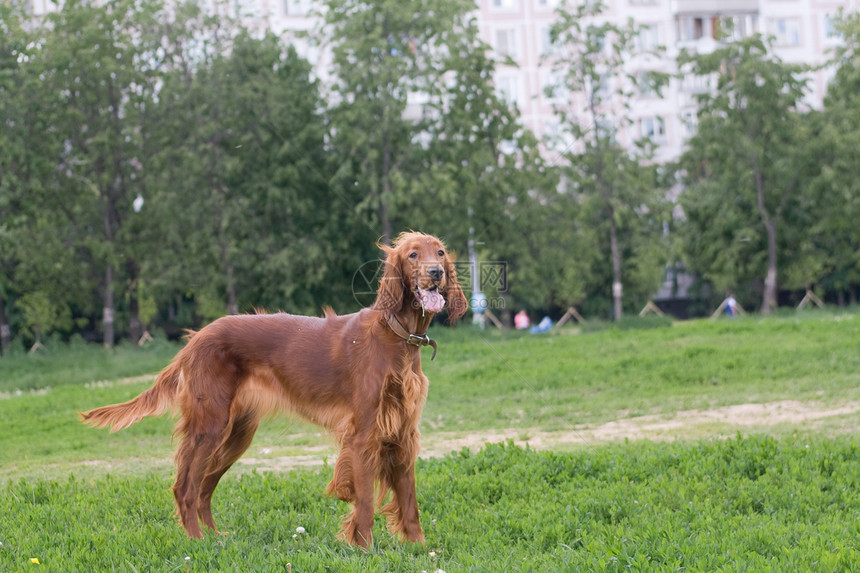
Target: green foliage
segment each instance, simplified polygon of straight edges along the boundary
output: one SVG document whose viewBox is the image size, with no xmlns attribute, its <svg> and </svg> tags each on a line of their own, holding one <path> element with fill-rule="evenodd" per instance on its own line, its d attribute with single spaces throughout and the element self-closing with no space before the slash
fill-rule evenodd
<svg viewBox="0 0 860 573">
<path fill-rule="evenodd" d="M 58 303 L 53 302 L 50 296 L 43 292 L 38 291 L 23 295 L 17 300 L 16 304 L 22 311 L 24 322 L 37 342 L 41 342 L 42 332 L 50 332 L 55 329 L 67 329 L 71 324 L 71 317 L 69 309 L 62 302 Z"/>
<path fill-rule="evenodd" d="M 836 291 L 841 301 L 860 279 L 860 251 L 856 248 L 860 241 L 857 226 L 852 223 L 860 214 L 860 181 L 856 174 L 856 162 L 851 151 L 860 143 L 860 131 L 855 120 L 860 109 L 857 87 L 860 83 L 857 62 L 860 45 L 860 15 L 856 12 L 841 12 L 835 23 L 842 39 L 834 55 L 835 76 L 829 83 L 824 112 L 813 114 L 816 138 L 805 143 L 820 160 L 822 167 L 810 184 L 808 198 L 804 207 L 808 215 L 811 229 L 803 248 L 820 264 L 820 284 L 829 291 Z"/>
<path fill-rule="evenodd" d="M 629 61 L 640 56 L 636 24 L 597 25 L 604 2 L 562 2 L 551 35 L 555 48 L 543 63 L 553 67 L 555 108 L 560 140 L 538 142 L 520 123 L 517 109 L 493 85 L 499 60 L 481 39 L 470 1 L 327 3 L 319 39 L 332 53 L 330 100 L 326 101 L 309 65 L 285 39 L 248 30 L 228 16 L 236 6 L 218 0 L 220 17 L 203 11 L 195 2 L 116 0 L 100 3 L 70 0 L 44 19 L 31 19 L 20 1 L 0 5 L 0 271 L 0 339 L 14 350 L 34 342 L 37 307 L 42 335 L 137 339 L 144 327 L 162 328 L 173 336 L 225 313 L 264 308 L 316 315 L 324 304 L 346 313 L 359 307 L 350 281 L 363 264 L 379 258 L 374 242 L 408 227 L 440 234 L 464 261 L 470 240 L 481 260 L 507 264 L 508 290 L 486 293 L 506 305 L 550 312 L 576 304 L 586 316 L 620 316 L 622 308 L 611 305 L 614 282 L 623 285 L 623 312 L 637 311 L 653 294 L 675 252 L 718 296 L 731 287 L 747 309 L 759 297 L 761 282 L 853 300 L 860 277 L 856 220 L 860 214 L 856 176 L 858 19 L 844 12 L 836 24 L 845 41 L 834 55 L 835 74 L 824 109 L 810 114 L 799 108 L 804 88 L 799 69 L 773 59 L 760 37 L 725 46 L 709 55 L 680 60 L 684 70 L 716 77 L 715 91 L 703 100 L 698 133 L 682 163 L 687 187 L 680 200 L 687 218 L 672 228 L 674 245 L 665 233 L 670 217 L 665 191 L 675 183 L 649 139 L 639 137 L 631 107 L 642 91 L 659 91 L 669 77 L 661 73 L 630 73 Z"/>
<path fill-rule="evenodd" d="M 325 38 L 332 51 L 337 99 L 329 113 L 333 131 L 332 141 L 341 159 L 341 176 L 349 178 L 348 196 L 371 229 L 386 242 L 394 238 L 394 220 L 404 220 L 410 227 L 417 223 L 407 217 L 421 212 L 410 208 L 412 201 L 421 195 L 413 186 L 413 178 L 422 162 L 422 140 L 438 128 L 438 111 L 444 107 L 445 74 L 453 75 L 452 61 L 461 50 L 470 58 L 475 48 L 475 26 L 469 14 L 474 5 L 462 0 L 440 0 L 404 3 L 397 0 L 384 0 L 358 4 L 342 0 L 326 0 L 325 5 Z M 449 197 L 456 189 L 436 176 L 436 183 L 443 183 L 443 189 L 433 189 L 431 197 Z M 467 118 L 479 126 L 473 112 Z M 418 110 L 407 113 L 409 105 Z M 416 96 L 421 98 L 421 104 L 416 104 Z"/>
<path fill-rule="evenodd" d="M 606 311 L 605 301 L 613 298 L 612 317 L 620 319 L 624 308 L 641 307 L 653 294 L 662 279 L 662 270 L 667 258 L 667 246 L 662 239 L 662 227 L 669 217 L 666 189 L 659 182 L 653 142 L 634 133 L 632 105 L 644 82 L 657 92 L 668 82 L 668 75 L 654 72 L 643 76 L 629 71 L 626 64 L 630 59 L 650 54 L 637 46 L 637 39 L 642 27 L 629 22 L 621 26 L 595 22 L 594 17 L 603 13 L 607 7 L 603 2 L 565 3 L 560 6 L 550 32 L 553 49 L 543 58 L 558 79 L 550 88 L 554 112 L 559 122 L 559 141 L 549 141 L 551 149 L 559 150 L 562 178 L 561 194 L 565 200 L 576 204 L 577 216 L 573 222 L 579 243 L 566 246 L 577 255 L 571 263 L 577 274 L 588 278 L 587 287 L 581 288 L 578 300 L 569 292 L 558 301 L 567 305 L 579 303 L 586 293 L 593 293 L 595 301 L 587 301 L 585 307 L 592 312 Z M 635 145 L 621 146 L 620 142 L 628 138 Z"/>
<path fill-rule="evenodd" d="M 753 282 L 764 285 L 761 310 L 769 313 L 775 306 L 779 280 L 794 288 L 810 285 L 820 278 L 822 269 L 816 262 L 816 255 L 804 246 L 809 224 L 804 215 L 803 189 L 815 166 L 815 157 L 804 143 L 815 139 L 807 119 L 797 109 L 807 89 L 802 66 L 783 63 L 770 53 L 768 44 L 758 35 L 726 46 L 707 54 L 682 54 L 679 64 L 697 75 L 714 78 L 713 90 L 699 95 L 698 128 L 681 160 L 686 188 L 679 200 L 688 219 L 680 226 L 687 267 L 713 283 L 718 290 L 740 290 Z"/>
</svg>

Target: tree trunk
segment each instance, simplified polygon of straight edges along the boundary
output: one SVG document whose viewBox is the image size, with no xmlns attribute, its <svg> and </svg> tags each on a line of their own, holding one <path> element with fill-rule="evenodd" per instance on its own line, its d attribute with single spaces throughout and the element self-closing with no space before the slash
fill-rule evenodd
<svg viewBox="0 0 860 573">
<path fill-rule="evenodd" d="M 622 314 L 623 288 L 621 278 L 622 261 L 618 245 L 617 230 L 614 218 L 614 212 L 610 207 L 609 212 L 610 238 L 610 245 L 613 274 L 612 294 L 613 300 L 613 320 L 621 320 Z"/>
<path fill-rule="evenodd" d="M 130 315 L 129 322 L 129 332 L 131 340 L 136 344 L 140 341 L 143 331 L 139 316 L 139 309 L 138 268 L 136 264 L 133 260 L 129 259 L 126 262 L 126 268 L 129 278 L 131 286 L 129 292 L 129 311 Z"/>
<path fill-rule="evenodd" d="M 379 206 L 378 211 L 382 233 L 381 243 L 387 245 L 391 245 L 392 233 L 389 211 L 389 207 L 387 202 L 391 196 L 391 181 L 390 177 L 391 167 L 391 151 L 386 137 L 383 141 L 382 189 L 379 199 Z"/>
<path fill-rule="evenodd" d="M 766 230 L 768 248 L 767 267 L 761 313 L 768 314 L 777 307 L 777 252 L 776 225 L 774 221 L 764 217 L 764 223 Z"/>
<path fill-rule="evenodd" d="M 382 245 L 391 245 L 391 236 L 392 232 L 390 219 L 388 213 L 388 204 L 381 198 L 378 210 L 381 224 L 382 234 L 380 241 Z"/>
<path fill-rule="evenodd" d="M 236 294 L 235 281 L 232 265 L 228 263 L 226 269 L 228 282 L 227 287 L 227 313 L 234 315 L 239 313 Z"/>
<path fill-rule="evenodd" d="M 777 247 L 776 220 L 779 209 L 776 216 L 772 216 L 767 207 L 765 200 L 763 177 L 756 157 L 753 153 L 751 159 L 757 196 L 757 207 L 766 231 L 768 252 L 766 273 L 761 313 L 768 314 L 777 307 Z"/>
<path fill-rule="evenodd" d="M 768 314 L 777 307 L 777 257 L 776 234 L 775 225 L 773 221 L 766 221 L 765 225 L 767 233 L 768 245 L 767 271 L 765 281 L 762 308 L 762 314 Z"/>
<path fill-rule="evenodd" d="M 5 312 L 5 302 L 1 294 L 0 297 L 0 354 L 4 355 L 8 353 L 11 342 L 11 332 Z"/>
<path fill-rule="evenodd" d="M 106 348 L 111 348 L 114 344 L 114 301 L 112 288 L 113 268 L 111 264 L 108 264 L 105 273 L 105 282 L 103 314 L 103 324 L 104 336 L 103 343 Z"/>
<path fill-rule="evenodd" d="M 238 307 L 236 295 L 235 279 L 233 267 L 229 259 L 227 240 L 226 233 L 223 229 L 222 224 L 221 243 L 221 249 L 223 269 L 227 283 L 226 289 L 227 293 L 227 302 L 226 313 L 233 315 L 238 314 Z"/>
</svg>

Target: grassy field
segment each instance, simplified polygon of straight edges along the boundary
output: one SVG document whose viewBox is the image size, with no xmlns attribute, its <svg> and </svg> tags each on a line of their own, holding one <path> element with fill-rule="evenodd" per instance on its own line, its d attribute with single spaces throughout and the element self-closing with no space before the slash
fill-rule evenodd
<svg viewBox="0 0 860 573">
<path fill-rule="evenodd" d="M 150 419 L 114 435 L 77 424 L 77 411 L 130 398 L 146 388 L 179 347 L 163 343 L 144 349 L 122 348 L 109 352 L 93 347 L 50 349 L 42 355 L 2 358 L 0 371 L 0 571 L 229 571 L 302 571 L 613 571 L 617 570 L 850 571 L 860 531 L 860 452 L 852 441 L 860 420 L 860 316 L 821 312 L 781 318 L 685 322 L 662 328 L 627 330 L 607 329 L 580 335 L 573 329 L 537 336 L 508 332 L 436 329 L 440 355 L 423 365 L 432 383 L 422 425 L 424 445 L 446 457 L 422 459 L 418 473 L 419 501 L 428 542 L 422 546 L 398 544 L 377 523 L 375 547 L 368 553 L 355 551 L 334 540 L 345 505 L 322 494 L 331 473 L 333 448 L 320 430 L 296 420 L 279 419 L 264 425 L 246 457 L 224 480 L 213 502 L 216 519 L 230 534 L 188 542 L 172 516 L 170 418 Z M 704 425 L 672 425 L 655 440 L 603 440 L 593 430 L 630 422 L 689 420 L 691 411 L 711 412 Z M 738 405 L 788 403 L 816 409 L 817 416 L 741 425 L 721 414 Z M 460 450 L 461 437 L 480 447 L 483 438 L 502 435 L 527 444 L 536 436 L 568 436 L 546 452 L 507 444 Z M 296 455 L 318 467 L 295 470 Z"/>
</svg>

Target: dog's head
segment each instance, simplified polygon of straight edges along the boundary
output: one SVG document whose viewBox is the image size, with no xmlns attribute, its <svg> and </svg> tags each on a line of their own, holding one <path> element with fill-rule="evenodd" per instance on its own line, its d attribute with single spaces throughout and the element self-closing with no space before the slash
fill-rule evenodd
<svg viewBox="0 0 860 573">
<path fill-rule="evenodd" d="M 449 320 L 453 323 L 464 314 L 467 308 L 467 302 L 457 279 L 454 256 L 448 251 L 440 239 L 433 236 L 415 232 L 407 232 L 398 236 L 392 246 L 379 245 L 386 255 L 384 263 L 385 269 L 381 279 L 375 307 L 397 313 L 407 305 L 417 312 L 436 313 L 447 307 Z"/>
</svg>

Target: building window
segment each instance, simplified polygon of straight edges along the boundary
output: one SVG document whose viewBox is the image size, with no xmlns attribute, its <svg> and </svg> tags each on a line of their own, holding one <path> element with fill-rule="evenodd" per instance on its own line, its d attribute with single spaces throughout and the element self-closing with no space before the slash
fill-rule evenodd
<svg viewBox="0 0 860 573">
<path fill-rule="evenodd" d="M 659 0 L 628 0 L 629 4 L 633 6 L 651 6 L 659 4 Z"/>
<path fill-rule="evenodd" d="M 754 14 L 739 14 L 720 17 L 716 23 L 715 38 L 724 41 L 738 41 L 751 36 L 757 32 L 757 16 Z"/>
<path fill-rule="evenodd" d="M 659 30 L 659 26 L 656 24 L 641 25 L 637 40 L 640 51 L 652 51 L 658 49 L 661 45 L 661 40 Z"/>
<path fill-rule="evenodd" d="M 496 86 L 499 96 L 505 101 L 509 103 L 514 104 L 518 102 L 519 98 L 517 76 L 501 76 L 496 79 Z"/>
<path fill-rule="evenodd" d="M 594 125 L 593 132 L 594 137 L 607 142 L 611 145 L 617 145 L 618 142 L 617 137 L 617 130 L 614 122 L 610 119 L 603 117 L 597 119 Z"/>
<path fill-rule="evenodd" d="M 834 40 L 841 39 L 842 35 L 840 31 L 836 29 L 835 23 L 836 19 L 831 16 L 825 16 L 823 21 L 824 29 L 824 37 L 829 40 Z"/>
<path fill-rule="evenodd" d="M 515 59 L 517 56 L 516 29 L 501 29 L 496 31 L 496 51 L 502 55 L 508 56 Z"/>
<path fill-rule="evenodd" d="M 697 127 L 698 123 L 697 114 L 695 111 L 686 111 L 681 113 L 681 119 L 684 130 L 685 136 L 691 136 L 695 134 Z"/>
<path fill-rule="evenodd" d="M 678 30 L 678 37 L 679 41 L 695 41 L 704 37 L 705 19 L 700 16 L 681 15 L 675 18 Z"/>
<path fill-rule="evenodd" d="M 496 9 L 510 9 L 514 8 L 515 0 L 491 0 L 491 6 Z"/>
<path fill-rule="evenodd" d="M 307 14 L 311 0 L 284 0 L 284 14 L 290 16 L 304 15 Z"/>
<path fill-rule="evenodd" d="M 639 124 L 640 137 L 644 138 L 648 138 L 656 142 L 666 141 L 665 120 L 661 117 L 653 116 L 651 117 L 644 117 L 640 119 Z"/>
<path fill-rule="evenodd" d="M 771 21 L 770 28 L 770 33 L 775 37 L 777 46 L 798 46 L 801 44 L 800 35 L 800 19 L 776 19 Z"/>
<path fill-rule="evenodd" d="M 710 80 L 709 76 L 695 74 L 691 72 L 685 72 L 682 78 L 680 88 L 682 92 L 693 93 L 702 93 L 708 91 L 710 88 Z"/>
<path fill-rule="evenodd" d="M 636 73 L 636 82 L 640 97 L 647 98 L 656 97 L 660 95 L 655 87 L 655 80 L 652 72 L 646 71 L 640 71 Z"/>
<path fill-rule="evenodd" d="M 551 30 L 549 26 L 544 26 L 540 28 L 540 55 L 548 55 L 553 53 L 556 49 L 553 45 L 551 37 Z"/>
<path fill-rule="evenodd" d="M 543 73 L 541 76 L 541 92 L 547 102 L 554 103 L 561 103 L 569 99 L 569 92 L 567 88 L 564 84 L 564 78 L 563 74 L 557 73 Z"/>
<path fill-rule="evenodd" d="M 551 151 L 558 153 L 565 153 L 570 151 L 575 141 L 573 137 L 562 128 L 561 124 L 557 121 L 546 121 L 543 127 L 543 137 L 547 144 L 547 148 Z"/>
</svg>

